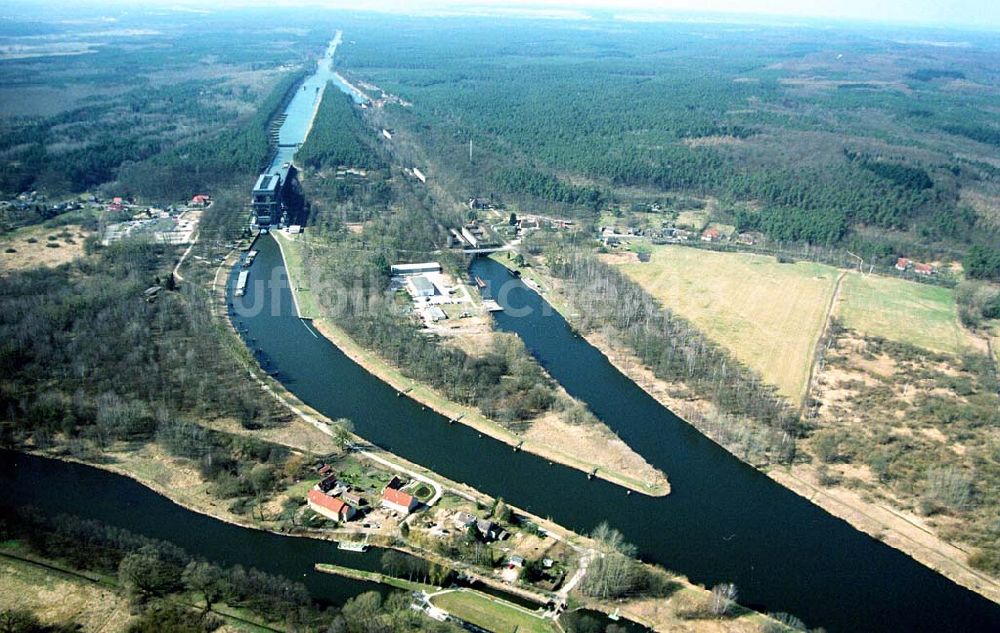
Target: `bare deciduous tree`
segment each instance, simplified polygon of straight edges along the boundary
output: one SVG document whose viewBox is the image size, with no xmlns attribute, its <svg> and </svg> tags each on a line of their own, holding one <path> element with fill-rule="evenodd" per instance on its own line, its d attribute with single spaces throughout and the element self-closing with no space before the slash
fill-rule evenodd
<svg viewBox="0 0 1000 633">
<path fill-rule="evenodd" d="M 721 583 L 714 586 L 712 590 L 709 602 L 709 612 L 713 615 L 720 617 L 727 615 L 735 604 L 738 593 L 736 586 L 732 583 Z"/>
</svg>

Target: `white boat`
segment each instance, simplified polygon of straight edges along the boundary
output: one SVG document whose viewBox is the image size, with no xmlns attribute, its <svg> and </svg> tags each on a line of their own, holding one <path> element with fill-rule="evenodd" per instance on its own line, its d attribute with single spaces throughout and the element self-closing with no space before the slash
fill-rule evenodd
<svg viewBox="0 0 1000 633">
<path fill-rule="evenodd" d="M 370 546 L 366 543 L 361 543 L 348 541 L 338 542 L 338 549 L 340 550 L 358 552 L 366 552 Z"/>
</svg>

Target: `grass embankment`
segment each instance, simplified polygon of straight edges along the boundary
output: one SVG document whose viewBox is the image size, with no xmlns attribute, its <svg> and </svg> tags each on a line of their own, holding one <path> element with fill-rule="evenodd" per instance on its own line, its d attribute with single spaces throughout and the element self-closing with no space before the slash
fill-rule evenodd
<svg viewBox="0 0 1000 633">
<path fill-rule="evenodd" d="M 669 494 L 669 484 L 664 474 L 650 467 L 638 468 L 628 473 L 611 470 L 582 457 L 562 451 L 547 443 L 536 442 L 508 430 L 482 414 L 478 409 L 451 401 L 432 388 L 408 378 L 397 368 L 386 362 L 376 353 L 361 346 L 329 319 L 323 318 L 311 289 L 300 284 L 299 280 L 304 279 L 304 258 L 299 240 L 278 232 L 273 232 L 280 247 L 300 314 L 304 318 L 312 318 L 315 329 L 330 341 L 350 358 L 378 378 L 412 399 L 452 420 L 456 420 L 492 438 L 555 462 L 589 473 L 596 469 L 596 476 L 639 493 L 657 497 Z M 631 452 L 627 446 L 617 448 Z"/>
<path fill-rule="evenodd" d="M 740 360 L 760 373 L 766 381 L 777 386 L 781 394 L 798 403 L 804 397 L 815 347 L 825 325 L 826 314 L 839 272 L 833 267 L 810 263 L 779 264 L 774 258 L 749 254 L 725 253 L 673 246 L 653 246 L 651 262 L 619 263 L 619 268 L 666 307 L 690 321 L 714 340 L 728 349 Z"/>
<path fill-rule="evenodd" d="M 523 633 L 553 633 L 559 630 L 554 623 L 511 603 L 472 590 L 458 590 L 440 593 L 431 598 L 431 604 L 461 619 L 490 631 L 504 633 L 517 631 Z"/>
<path fill-rule="evenodd" d="M 382 584 L 411 592 L 417 592 L 421 591 L 429 593 L 439 591 L 441 587 L 436 587 L 428 584 L 412 581 L 388 575 L 331 564 L 317 563 L 315 567 L 316 571 L 374 583 Z"/>
<path fill-rule="evenodd" d="M 958 322 L 955 294 L 952 289 L 885 277 L 852 273 L 845 278 L 837 313 L 844 326 L 864 334 L 910 344 L 936 352 L 960 354 L 970 347 L 969 337 Z"/>
<path fill-rule="evenodd" d="M 91 571 L 82 571 L 70 568 L 58 561 L 41 558 L 26 551 L 16 541 L 0 544 L 0 609 L 27 609 L 45 625 L 76 625 L 84 632 L 116 633 L 126 631 L 133 620 L 132 608 L 115 576 Z M 273 632 L 280 630 L 262 622 L 246 609 L 230 607 L 224 603 L 214 602 L 211 611 L 226 622 L 219 631 Z M 201 611 L 206 607 L 202 593 L 186 592 L 163 599 L 177 606 Z"/>
<path fill-rule="evenodd" d="M 0 609 L 25 609 L 31 611 L 43 624 L 52 625 L 71 623 L 79 624 L 82 631 L 104 631 L 111 633 L 125 630 L 131 617 L 127 600 L 118 594 L 105 582 L 95 575 L 64 572 L 38 563 L 20 559 L 5 552 L 0 559 Z"/>
</svg>

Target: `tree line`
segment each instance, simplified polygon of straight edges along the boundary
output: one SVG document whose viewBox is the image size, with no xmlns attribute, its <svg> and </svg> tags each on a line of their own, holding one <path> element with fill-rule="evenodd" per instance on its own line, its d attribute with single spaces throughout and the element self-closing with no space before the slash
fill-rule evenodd
<svg viewBox="0 0 1000 633">
<path fill-rule="evenodd" d="M 300 473 L 289 468 L 289 450 L 253 439 L 203 429 L 191 420 L 231 417 L 248 429 L 286 424 L 290 415 L 248 382 L 242 362 L 225 347 L 227 333 L 211 317 L 206 298 L 192 285 L 170 290 L 168 247 L 139 241 L 121 241 L 56 269 L 14 272 L 0 279 L 0 366 L 6 382 L 0 397 L 0 442 L 6 446 L 28 445 L 90 460 L 123 443 L 158 442 L 171 453 L 194 461 L 218 498 L 232 500 L 231 511 L 250 512 Z M 143 301 L 142 291 L 157 282 L 165 286 L 154 302 Z"/>
<path fill-rule="evenodd" d="M 565 280 L 566 299 L 581 312 L 581 326 L 585 331 L 610 327 L 616 338 L 626 345 L 660 379 L 685 385 L 698 397 L 708 399 L 717 406 L 722 415 L 688 420 L 714 437 L 732 451 L 753 462 L 789 462 L 795 457 L 795 441 L 801 430 L 798 415 L 772 386 L 685 320 L 660 305 L 637 284 L 612 267 L 586 252 L 576 251 L 552 261 L 552 272 Z"/>
<path fill-rule="evenodd" d="M 0 516 L 0 535 L 5 541 L 15 540 L 31 553 L 63 564 L 77 570 L 98 572 L 116 577 L 118 589 L 126 594 L 141 615 L 129 631 L 212 631 L 225 621 L 213 615 L 213 607 L 220 603 L 248 611 L 283 630 L 334 633 L 382 633 L 386 631 L 456 631 L 454 626 L 430 621 L 409 608 L 409 597 L 402 594 L 386 597 L 374 592 L 362 593 L 340 606 L 328 606 L 316 600 L 302 584 L 285 578 L 238 565 L 226 567 L 193 556 L 173 543 L 147 537 L 97 521 L 64 514 L 49 516 L 31 508 L 22 508 L 15 510 L 5 509 Z M 203 602 L 201 611 L 177 606 L 175 598 Z"/>
</svg>

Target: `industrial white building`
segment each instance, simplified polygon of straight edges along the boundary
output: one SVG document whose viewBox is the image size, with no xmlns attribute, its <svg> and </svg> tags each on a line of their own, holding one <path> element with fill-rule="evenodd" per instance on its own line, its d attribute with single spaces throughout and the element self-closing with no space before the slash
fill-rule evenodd
<svg viewBox="0 0 1000 633">
<path fill-rule="evenodd" d="M 396 276 L 417 275 L 427 273 L 439 273 L 442 269 L 440 264 L 435 262 L 426 262 L 424 263 L 398 264 L 391 266 L 391 275 Z"/>
<path fill-rule="evenodd" d="M 413 297 L 433 297 L 436 293 L 436 286 L 426 277 L 421 275 L 409 277 L 408 282 L 410 292 Z"/>
</svg>

